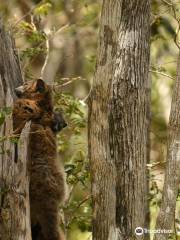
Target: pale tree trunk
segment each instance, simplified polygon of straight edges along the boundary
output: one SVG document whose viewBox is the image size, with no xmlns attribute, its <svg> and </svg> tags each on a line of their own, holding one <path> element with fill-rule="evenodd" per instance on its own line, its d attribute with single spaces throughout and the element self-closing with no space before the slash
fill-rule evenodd
<svg viewBox="0 0 180 240">
<path fill-rule="evenodd" d="M 113 76 L 115 60 L 116 60 L 117 36 L 119 26 L 121 9 L 120 1 L 106 0 L 103 3 L 100 24 L 100 30 L 99 43 L 97 57 L 97 66 L 94 78 L 92 92 L 89 101 L 89 145 L 89 151 L 91 168 L 92 184 L 93 215 L 93 240 L 114 240 L 118 239 L 118 233 L 116 230 L 116 171 L 114 159 L 111 160 L 109 144 L 109 104 L 110 92 L 109 90 Z"/>
<path fill-rule="evenodd" d="M 116 57 L 115 69 L 112 82 L 111 93 L 110 137 L 111 143 L 111 157 L 115 159 L 117 174 L 117 181 L 116 224 L 122 235 L 122 239 L 144 239 L 144 236 L 138 237 L 135 234 L 135 229 L 138 227 L 146 228 L 146 216 L 148 212 L 147 197 L 148 192 L 147 185 L 147 171 L 146 173 L 149 140 L 148 142 L 150 98 L 149 69 L 150 45 L 150 1 L 144 0 L 131 0 L 133 1 L 124 0 L 121 9 L 121 16 Z"/>
<path fill-rule="evenodd" d="M 147 186 L 146 169 L 148 145 L 149 112 L 150 104 L 150 89 L 148 73 L 149 69 L 150 41 L 150 2 L 144 0 L 134 1 L 103 0 L 103 3 L 100 24 L 100 34 L 97 65 L 89 105 L 89 149 L 91 165 L 92 183 L 93 211 L 93 240 L 115 240 L 136 239 L 134 232 L 136 227 L 140 227 L 144 228 L 146 225 L 146 215 L 148 211 L 147 200 Z M 143 235 L 137 239 L 143 239 Z"/>
<path fill-rule="evenodd" d="M 176 199 L 177 197 L 180 178 L 180 110 L 179 106 L 180 100 L 180 51 L 179 54 L 177 68 L 177 74 L 176 81 L 174 87 L 172 100 L 168 131 L 168 141 L 167 158 L 164 184 L 162 201 L 159 214 L 157 220 L 156 229 L 160 229 L 171 230 L 175 235 L 175 219 Z M 163 234 L 157 233 L 154 237 L 155 240 L 165 240 L 169 239 L 169 234 Z"/>
<path fill-rule="evenodd" d="M 1 140 L 0 144 L 3 151 L 0 155 L 0 240 L 31 240 L 30 222 L 29 201 L 29 181 L 27 171 L 27 143 L 29 126 L 26 126 L 18 142 L 18 158 L 16 163 L 15 160 L 15 149 L 14 144 L 11 140 L 10 135 L 11 137 L 13 132 L 12 127 L 12 120 L 10 115 L 6 117 L 5 122 L 1 127 L 0 131 L 1 135 Z M 18 58 L 15 50 L 15 46 L 14 42 L 8 33 L 4 29 L 2 25 L 2 20 L 0 20 L 0 91 L 0 108 L 7 107 L 12 107 L 15 96 L 14 88 L 22 84 L 22 78 Z"/>
</svg>

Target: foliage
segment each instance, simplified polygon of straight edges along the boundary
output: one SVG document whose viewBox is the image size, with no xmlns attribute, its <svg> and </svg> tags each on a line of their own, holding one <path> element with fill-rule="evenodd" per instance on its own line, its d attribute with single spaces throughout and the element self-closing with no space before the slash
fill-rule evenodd
<svg viewBox="0 0 180 240">
<path fill-rule="evenodd" d="M 33 15 L 45 15 L 46 16 L 51 8 L 52 8 L 52 4 L 49 2 L 45 3 L 44 3 L 37 7 L 35 9 L 33 13 L 35 14 Z"/>
<path fill-rule="evenodd" d="M 70 191 L 70 195 L 67 203 L 64 209 L 64 226 L 68 229 L 75 224 L 78 226 L 81 231 L 91 231 L 91 207 L 90 188 L 90 183 L 89 164 L 87 156 L 87 143 L 82 136 L 86 126 L 86 116 L 87 106 L 80 101 L 69 94 L 57 93 L 55 95 L 56 105 L 55 109 L 63 112 L 68 123 L 68 128 L 64 132 L 59 134 L 58 139 L 59 145 L 58 145 L 60 153 L 71 152 L 71 154 L 64 154 L 65 166 L 65 170 L 67 174 L 67 181 L 69 185 Z"/>
<path fill-rule="evenodd" d="M 5 120 L 6 115 L 10 115 L 11 113 L 11 108 L 9 107 L 4 107 L 0 109 L 0 127 L 1 127 Z"/>
</svg>

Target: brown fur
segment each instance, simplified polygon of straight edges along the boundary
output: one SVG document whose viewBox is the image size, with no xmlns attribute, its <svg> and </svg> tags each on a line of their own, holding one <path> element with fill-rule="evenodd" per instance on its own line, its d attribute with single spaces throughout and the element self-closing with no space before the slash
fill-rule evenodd
<svg viewBox="0 0 180 240">
<path fill-rule="evenodd" d="M 42 112 L 40 108 L 39 108 L 34 100 L 23 99 L 18 99 L 14 105 L 13 110 L 13 124 L 14 134 L 20 134 L 25 125 L 27 121 L 34 119 L 39 118 Z"/>
<path fill-rule="evenodd" d="M 43 80 L 42 79 L 38 79 L 34 81 L 29 81 L 27 82 L 23 85 L 15 89 L 17 96 L 20 98 L 34 100 L 41 106 L 41 108 L 45 110 L 46 111 L 53 111 L 52 91 L 51 87 L 49 85 L 45 84 Z"/>
<path fill-rule="evenodd" d="M 52 111 L 51 91 L 48 92 L 48 86 L 45 84 L 44 90 L 40 92 L 37 91 L 37 82 L 32 82 L 32 85 L 29 84 L 24 93 L 22 91 L 21 99 L 17 100 L 14 106 L 13 113 L 13 118 L 15 133 L 20 133 L 26 122 L 30 120 L 32 121 L 31 125 L 29 141 L 29 150 L 30 164 L 29 168 L 30 174 L 30 209 L 31 213 L 32 235 L 32 240 L 63 240 L 64 237 L 59 227 L 59 219 L 58 214 L 59 204 L 64 200 L 65 192 L 65 177 L 64 170 L 57 159 L 57 153 L 56 138 L 55 134 L 52 130 L 52 124 L 54 121 L 54 115 Z M 27 105 L 31 110 L 27 109 Z M 48 93 L 50 97 L 47 97 Z M 28 98 L 30 99 L 23 99 Z"/>
</svg>

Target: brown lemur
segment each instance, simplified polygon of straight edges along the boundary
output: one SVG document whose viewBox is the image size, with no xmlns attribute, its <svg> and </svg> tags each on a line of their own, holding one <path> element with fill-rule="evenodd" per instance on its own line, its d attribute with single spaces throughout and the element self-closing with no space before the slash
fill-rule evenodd
<svg viewBox="0 0 180 240">
<path fill-rule="evenodd" d="M 13 110 L 13 126 L 15 134 L 20 134 L 27 121 L 31 120 L 31 125 L 30 129 L 28 153 L 29 159 L 30 190 L 29 188 L 30 199 L 31 229 L 32 231 L 32 240 L 64 240 L 65 238 L 59 226 L 59 204 L 63 202 L 66 194 L 66 183 L 64 170 L 57 157 L 56 133 L 66 126 L 63 116 L 59 113 L 53 111 L 53 105 L 51 88 L 40 79 L 37 80 L 29 82 L 16 89 L 16 92 L 19 99 L 15 102 Z"/>
</svg>

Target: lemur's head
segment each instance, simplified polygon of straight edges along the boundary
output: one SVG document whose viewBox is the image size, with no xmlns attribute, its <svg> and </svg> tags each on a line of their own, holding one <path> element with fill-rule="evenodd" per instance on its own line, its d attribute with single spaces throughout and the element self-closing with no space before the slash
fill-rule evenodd
<svg viewBox="0 0 180 240">
<path fill-rule="evenodd" d="M 18 98 L 19 99 L 15 102 L 13 114 L 15 118 L 13 119 L 19 119 L 18 123 L 13 123 L 17 126 L 22 120 L 22 124 L 24 128 L 25 123 L 30 120 L 39 121 L 40 124 L 50 127 L 54 133 L 61 131 L 64 127 L 68 126 L 67 125 L 62 114 L 62 113 L 53 111 L 52 97 L 52 90 L 50 86 L 45 83 L 42 79 L 38 79 L 33 81 L 29 81 L 25 83 L 21 86 L 15 89 L 16 94 Z M 31 112 L 24 112 L 23 113 L 24 109 L 28 109 L 28 104 Z M 17 109 L 20 108 L 18 113 Z M 18 114 L 17 116 L 14 114 Z"/>
<path fill-rule="evenodd" d="M 47 111 L 52 111 L 53 106 L 52 101 L 52 91 L 51 87 L 47 84 L 41 79 L 39 79 L 32 81 L 28 81 L 15 89 L 15 92 L 18 98 L 28 99 L 35 100 L 38 104 L 40 106 Z"/>
<path fill-rule="evenodd" d="M 41 117 L 42 113 L 42 112 L 41 108 L 37 105 L 36 101 L 27 99 L 19 99 L 14 103 L 13 110 L 13 129 L 15 134 L 20 134 L 27 121 L 38 119 Z"/>
</svg>

